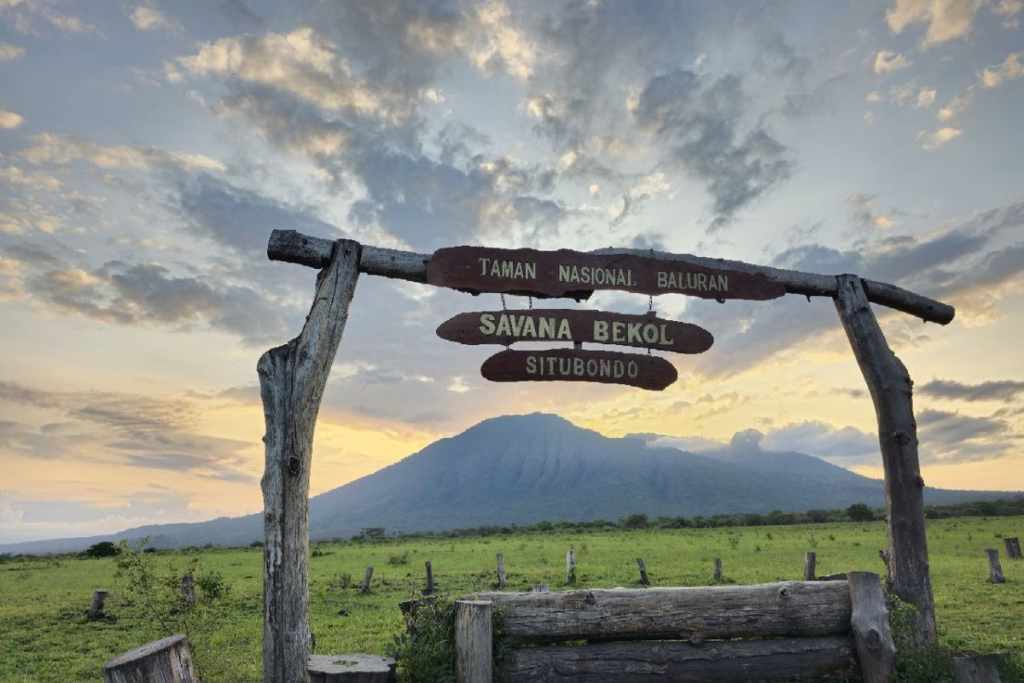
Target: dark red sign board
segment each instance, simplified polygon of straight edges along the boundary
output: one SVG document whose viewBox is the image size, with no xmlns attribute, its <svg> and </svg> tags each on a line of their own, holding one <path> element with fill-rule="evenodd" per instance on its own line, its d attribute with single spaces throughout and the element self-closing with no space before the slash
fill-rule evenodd
<svg viewBox="0 0 1024 683">
<path fill-rule="evenodd" d="M 732 299 L 765 300 L 781 297 L 785 292 L 783 284 L 768 279 L 765 275 L 702 267 L 672 260 L 643 257 L 631 254 L 613 255 L 586 254 L 569 250 L 543 251 L 528 249 L 513 250 L 466 246 L 438 249 L 427 264 L 427 280 L 429 284 L 474 292 L 506 292 L 527 295 L 556 297 L 567 296 L 578 297 L 594 290 L 617 290 L 652 295 L 674 293 L 719 300 Z"/>
<path fill-rule="evenodd" d="M 568 349 L 553 349 L 533 351 L 503 351 L 487 359 L 481 367 L 481 374 L 487 380 L 498 382 L 537 381 L 579 381 L 626 385 L 660 392 L 677 380 L 678 374 L 673 365 L 661 357 L 617 352 Z"/>
<path fill-rule="evenodd" d="M 437 330 L 438 337 L 467 345 L 492 344 L 508 345 L 517 342 L 559 341 L 610 344 L 694 354 L 707 351 L 714 341 L 710 332 L 696 325 L 658 318 L 653 313 L 645 315 L 632 315 L 589 310 L 543 309 L 470 312 L 457 315 L 441 324 Z"/>
</svg>

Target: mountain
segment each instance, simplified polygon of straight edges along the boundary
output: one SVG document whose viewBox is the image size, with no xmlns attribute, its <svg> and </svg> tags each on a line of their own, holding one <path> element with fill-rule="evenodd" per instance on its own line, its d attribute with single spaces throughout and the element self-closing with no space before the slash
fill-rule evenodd
<svg viewBox="0 0 1024 683">
<path fill-rule="evenodd" d="M 739 439 L 726 448 L 697 455 L 672 448 L 651 446 L 643 437 L 610 438 L 576 426 L 557 415 L 537 414 L 491 418 L 456 436 L 437 441 L 421 451 L 368 476 L 310 499 L 310 535 L 313 540 L 350 537 L 365 527 L 384 527 L 389 533 L 556 521 L 614 520 L 636 512 L 658 517 L 843 508 L 859 501 L 878 508 L 884 504 L 883 484 L 805 454 L 768 452 Z M 22 543 L 0 546 L 0 552 L 64 552 L 83 549 L 100 540 L 136 539 L 149 534 L 155 547 L 244 545 L 262 538 L 261 514 L 237 518 L 222 518 L 200 523 L 144 526 L 107 536 Z M 928 488 L 925 493 L 927 504 L 940 504 L 1010 497 L 1011 493 L 955 491 Z"/>
</svg>

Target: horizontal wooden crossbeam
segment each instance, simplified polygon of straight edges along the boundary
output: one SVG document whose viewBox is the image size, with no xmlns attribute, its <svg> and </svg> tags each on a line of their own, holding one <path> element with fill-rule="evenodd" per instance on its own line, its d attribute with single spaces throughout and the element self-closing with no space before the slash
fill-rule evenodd
<svg viewBox="0 0 1024 683">
<path fill-rule="evenodd" d="M 771 280 L 782 284 L 789 294 L 835 298 L 837 294 L 836 275 L 818 274 L 751 264 L 739 261 L 647 250 L 609 248 L 588 252 L 595 254 L 630 254 L 668 260 L 701 267 L 764 275 Z M 867 279 L 861 279 L 869 301 L 913 315 L 927 322 L 933 322 L 945 325 L 954 320 L 955 308 L 949 305 L 890 284 Z M 359 267 L 360 273 L 426 283 L 426 266 L 432 255 L 363 245 Z M 319 268 L 325 268 L 330 261 L 334 241 L 306 235 L 293 230 L 273 230 L 269 241 L 268 253 L 269 259 Z"/>
</svg>

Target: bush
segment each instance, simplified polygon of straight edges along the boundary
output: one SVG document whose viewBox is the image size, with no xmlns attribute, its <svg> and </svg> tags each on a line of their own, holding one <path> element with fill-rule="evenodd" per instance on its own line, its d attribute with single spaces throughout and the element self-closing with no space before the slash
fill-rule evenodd
<svg viewBox="0 0 1024 683">
<path fill-rule="evenodd" d="M 847 515 L 853 522 L 868 522 L 874 520 L 874 514 L 873 510 L 863 503 L 855 503 L 845 510 Z"/>
<path fill-rule="evenodd" d="M 83 552 L 86 557 L 96 558 L 111 557 L 117 556 L 120 552 L 120 547 L 109 541 L 102 541 L 91 546 Z"/>
</svg>

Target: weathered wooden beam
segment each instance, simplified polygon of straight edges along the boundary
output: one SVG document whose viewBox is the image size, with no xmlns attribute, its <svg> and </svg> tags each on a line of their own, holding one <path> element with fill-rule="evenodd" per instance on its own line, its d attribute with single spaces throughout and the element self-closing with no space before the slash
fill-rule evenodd
<svg viewBox="0 0 1024 683">
<path fill-rule="evenodd" d="M 307 658 L 310 648 L 308 575 L 309 542 L 308 525 L 309 486 L 313 435 L 322 396 L 345 326 L 358 275 L 360 245 L 351 241 L 340 241 L 332 245 L 333 253 L 326 268 L 319 274 L 311 311 L 299 336 L 282 346 L 267 351 L 260 359 L 257 367 L 266 422 L 265 449 L 265 469 L 262 481 L 264 504 L 264 616 L 263 659 L 265 683 L 304 683 L 307 679 Z"/>
<path fill-rule="evenodd" d="M 935 610 L 929 569 L 923 498 L 924 481 L 920 473 L 916 425 L 912 402 L 912 382 L 906 368 L 889 347 L 870 305 L 861 279 L 854 275 L 837 276 L 837 295 L 835 306 L 874 403 L 884 470 L 888 535 L 887 562 L 890 591 L 915 608 L 911 621 L 913 643 L 924 646 L 934 644 L 936 636 Z"/>
<path fill-rule="evenodd" d="M 671 260 L 703 267 L 766 275 L 770 280 L 783 284 L 787 293 L 809 296 L 836 297 L 836 276 L 810 273 L 750 264 L 738 261 L 643 250 L 610 248 L 589 252 L 596 254 L 631 254 Z M 916 316 L 926 321 L 947 324 L 954 318 L 955 309 L 949 305 L 889 284 L 866 279 L 862 281 L 870 301 Z M 367 246 L 363 247 L 359 272 L 422 283 L 426 283 L 426 265 L 432 255 Z M 273 230 L 269 241 L 268 255 L 271 260 L 283 261 L 322 269 L 330 259 L 332 240 L 304 235 L 293 230 Z"/>
<path fill-rule="evenodd" d="M 455 665 L 456 683 L 492 683 L 493 675 L 492 642 L 493 638 L 492 621 L 492 603 L 487 601 L 461 600 L 456 602 L 455 643 Z"/>
<path fill-rule="evenodd" d="M 172 681 L 176 683 L 200 683 L 194 666 L 188 641 L 186 635 L 174 635 L 140 646 L 105 663 L 101 670 L 104 683 L 137 683 L 141 681 Z"/>
<path fill-rule="evenodd" d="M 848 577 L 852 605 L 851 624 L 853 630 L 864 683 L 889 683 L 895 672 L 896 651 L 890 627 L 886 596 L 877 574 L 868 572 L 850 572 Z"/>
<path fill-rule="evenodd" d="M 625 681 L 670 681 L 674 683 L 719 683 L 723 681 L 800 680 L 817 680 L 822 677 L 852 672 L 856 669 L 853 640 L 848 637 L 821 637 L 756 641 L 708 642 L 698 646 L 683 642 L 621 642 L 580 645 L 513 649 L 509 661 L 501 668 L 502 680 L 508 683 L 570 682 L 583 681 L 590 683 L 621 683 Z"/>
<path fill-rule="evenodd" d="M 553 642 L 575 640 L 697 639 L 788 636 L 801 637 L 846 634 L 850 628 L 851 606 L 848 582 L 831 582 L 785 582 L 747 586 L 582 590 L 547 593 L 481 593 L 477 598 L 492 601 L 496 608 L 506 608 L 505 625 L 509 642 L 513 644 Z"/>
</svg>

